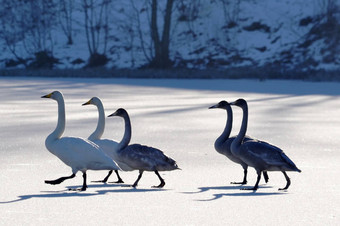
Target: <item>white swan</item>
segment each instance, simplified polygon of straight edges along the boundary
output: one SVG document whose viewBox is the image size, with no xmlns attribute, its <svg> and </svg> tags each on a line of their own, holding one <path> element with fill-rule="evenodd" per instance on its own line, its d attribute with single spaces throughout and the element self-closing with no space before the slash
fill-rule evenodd
<svg viewBox="0 0 340 226">
<path fill-rule="evenodd" d="M 97 126 L 95 130 L 88 138 L 90 140 L 95 143 L 109 156 L 117 163 L 117 152 L 116 154 L 118 143 L 112 140 L 108 139 L 101 139 L 102 136 L 104 132 L 105 126 L 105 117 L 104 108 L 101 100 L 97 97 L 92 97 L 90 100 L 83 104 L 81 105 L 94 105 L 97 107 L 98 111 L 98 121 Z M 101 182 L 106 183 L 113 171 L 111 169 L 108 174 L 103 180 L 99 181 L 94 181 L 97 182 Z M 118 170 L 115 170 L 118 179 L 119 180 L 114 183 L 124 183 L 124 182 L 121 178 L 118 172 Z M 124 165 L 120 166 L 124 168 Z"/>
<path fill-rule="evenodd" d="M 72 168 L 72 175 L 67 177 L 62 177 L 58 179 L 54 180 L 46 180 L 45 183 L 54 185 L 62 183 L 64 180 L 69 179 L 75 177 L 76 173 L 80 170 L 83 174 L 83 185 L 80 191 L 85 191 L 87 187 L 86 180 L 86 170 L 118 170 L 119 168 L 115 162 L 108 156 L 94 143 L 88 140 L 82 138 L 74 137 L 60 137 L 63 135 L 65 128 L 65 108 L 64 99 L 62 93 L 58 91 L 55 91 L 47 95 L 41 97 L 44 98 L 50 98 L 57 101 L 58 105 L 58 122 L 55 130 L 46 138 L 45 143 L 46 148 L 53 154 L 57 156 L 59 159 Z"/>
<path fill-rule="evenodd" d="M 161 183 L 157 186 L 152 186 L 158 188 L 162 188 L 165 184 L 164 179 L 160 176 L 158 171 L 169 171 L 179 169 L 176 163 L 176 161 L 166 156 L 161 150 L 151 147 L 139 144 L 128 145 L 131 139 L 131 124 L 129 116 L 125 109 L 120 108 L 117 111 L 107 117 L 118 116 L 123 117 L 125 124 L 125 130 L 124 135 L 121 141 L 118 145 L 118 152 L 119 160 L 116 161 L 120 164 L 120 161 L 124 163 L 133 170 L 139 170 L 139 175 L 137 179 L 132 186 L 136 187 L 138 183 L 141 178 L 144 171 L 153 171 L 158 177 Z"/>
</svg>

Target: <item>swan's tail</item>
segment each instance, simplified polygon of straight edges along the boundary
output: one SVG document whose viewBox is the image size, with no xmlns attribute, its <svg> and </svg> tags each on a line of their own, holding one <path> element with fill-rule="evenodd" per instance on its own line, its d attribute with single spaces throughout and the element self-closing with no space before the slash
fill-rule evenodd
<svg viewBox="0 0 340 226">
<path fill-rule="evenodd" d="M 170 158 L 166 156 L 164 156 L 163 161 L 159 162 L 157 168 L 158 171 L 169 171 L 173 170 L 180 169 L 178 166 L 176 161 L 171 158 Z"/>
</svg>

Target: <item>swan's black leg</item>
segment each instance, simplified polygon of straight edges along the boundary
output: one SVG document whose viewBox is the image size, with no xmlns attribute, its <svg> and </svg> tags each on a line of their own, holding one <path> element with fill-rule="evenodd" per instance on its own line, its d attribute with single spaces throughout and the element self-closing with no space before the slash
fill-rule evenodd
<svg viewBox="0 0 340 226">
<path fill-rule="evenodd" d="M 115 170 L 116 176 L 117 174 L 118 181 L 114 182 L 111 183 L 124 183 L 124 182 L 121 178 L 118 172 L 118 170 Z"/>
<path fill-rule="evenodd" d="M 247 167 L 244 167 L 244 174 L 243 181 L 241 182 L 231 182 L 231 184 L 243 184 L 241 185 L 247 184 L 247 179 L 246 181 L 247 177 Z"/>
<path fill-rule="evenodd" d="M 136 187 L 138 183 L 141 178 L 144 171 L 143 170 L 139 170 L 139 174 L 137 179 L 132 186 L 133 187 L 135 188 Z"/>
<path fill-rule="evenodd" d="M 84 191 L 87 189 L 87 185 L 86 181 L 87 177 L 86 172 L 83 172 L 83 185 L 81 189 L 79 190 Z"/>
<path fill-rule="evenodd" d="M 261 173 L 263 172 L 259 171 L 257 173 L 258 175 L 256 183 L 254 187 L 252 188 L 243 188 L 240 190 L 252 190 L 256 191 L 258 189 L 258 185 L 260 181 L 261 177 Z"/>
<path fill-rule="evenodd" d="M 108 179 L 111 175 L 113 171 L 114 170 L 110 170 L 107 176 L 102 180 L 97 181 L 93 181 L 91 182 L 102 183 L 106 183 Z"/>
<path fill-rule="evenodd" d="M 157 170 L 155 171 L 154 171 L 156 175 L 157 175 L 161 182 L 158 186 L 151 186 L 154 188 L 160 188 L 164 187 L 165 183 L 164 179 L 161 177 Z"/>
<path fill-rule="evenodd" d="M 62 177 L 55 180 L 45 180 L 45 183 L 54 185 L 62 183 L 64 180 L 70 179 L 75 177 L 75 174 L 71 174 L 73 175 L 66 177 Z"/>
<path fill-rule="evenodd" d="M 263 175 L 266 183 L 268 183 L 269 179 L 267 171 L 263 171 Z"/>
<path fill-rule="evenodd" d="M 285 187 L 283 188 L 279 188 L 279 190 L 285 190 L 289 188 L 287 187 L 289 187 L 291 183 L 290 179 L 285 171 L 282 171 L 282 172 L 284 175 L 286 179 L 287 183 Z"/>
<path fill-rule="evenodd" d="M 86 172 L 83 172 L 83 184 L 82 188 L 72 189 L 70 187 L 69 191 L 86 191 L 87 187 L 87 182 L 86 184 L 87 178 Z"/>
</svg>

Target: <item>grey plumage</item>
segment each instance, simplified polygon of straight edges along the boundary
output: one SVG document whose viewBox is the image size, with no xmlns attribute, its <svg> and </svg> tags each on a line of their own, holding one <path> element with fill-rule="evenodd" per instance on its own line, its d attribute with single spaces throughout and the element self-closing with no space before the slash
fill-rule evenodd
<svg viewBox="0 0 340 226">
<path fill-rule="evenodd" d="M 120 151 L 120 156 L 122 161 L 123 161 L 130 166 L 136 169 L 147 171 L 167 171 L 171 170 L 176 169 L 177 166 L 176 161 L 166 156 L 161 150 L 151 147 L 145 145 L 137 144 L 132 144 Z"/>
<path fill-rule="evenodd" d="M 131 168 L 135 170 L 139 170 L 139 175 L 137 179 L 132 186 L 136 187 L 144 171 L 153 171 L 158 177 L 161 182 L 158 186 L 153 186 L 160 188 L 165 185 L 163 178 L 159 175 L 159 171 L 169 171 L 179 169 L 177 165 L 176 161 L 167 156 L 160 150 L 156 148 L 147 146 L 146 145 L 136 144 L 129 145 L 131 138 L 131 134 L 132 132 L 130 119 L 128 114 L 125 109 L 120 108 L 117 111 L 107 117 L 115 116 L 119 116 L 123 118 L 125 123 L 125 130 L 124 135 L 122 140 L 119 144 L 118 153 L 120 160 Z"/>
<path fill-rule="evenodd" d="M 209 109 L 213 109 L 218 108 L 226 110 L 227 114 L 227 121 L 224 129 L 222 133 L 216 140 L 214 144 L 215 150 L 219 153 L 225 156 L 232 161 L 236 163 L 241 165 L 244 171 L 244 175 L 243 180 L 242 182 L 231 182 L 231 184 L 247 184 L 247 171 L 248 165 L 238 157 L 232 154 L 231 149 L 231 145 L 234 140 L 237 137 L 235 136 L 230 137 L 231 129 L 232 131 L 233 116 L 231 107 L 228 102 L 223 100 L 224 101 L 221 101 L 217 104 L 210 107 L 209 108 Z M 268 176 L 266 171 L 262 171 L 266 182 L 268 182 L 269 177 Z M 253 140 L 254 139 L 248 136 L 244 136 L 243 142 L 251 140 Z"/>
<path fill-rule="evenodd" d="M 239 99 L 234 102 L 230 103 L 230 105 L 234 105 L 242 108 L 243 112 L 243 116 L 241 128 L 239 133 L 232 143 L 231 148 L 232 154 L 238 157 L 247 164 L 252 167 L 254 167 L 258 175 L 256 183 L 254 187 L 246 190 L 257 190 L 259 182 L 261 178 L 261 172 L 266 171 L 281 171 L 284 175 L 287 182 L 285 187 L 278 190 L 286 190 L 290 185 L 290 180 L 285 171 L 291 171 L 302 172 L 296 166 L 281 149 L 273 145 L 266 142 L 257 140 L 253 140 L 243 141 L 247 129 L 248 117 L 248 109 L 247 102 L 243 99 Z"/>
</svg>

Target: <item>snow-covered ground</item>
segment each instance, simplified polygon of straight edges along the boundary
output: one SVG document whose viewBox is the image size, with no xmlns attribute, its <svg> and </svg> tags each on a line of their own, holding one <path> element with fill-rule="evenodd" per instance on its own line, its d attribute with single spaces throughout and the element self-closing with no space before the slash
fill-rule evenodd
<svg viewBox="0 0 340 226">
<path fill-rule="evenodd" d="M 340 83 L 319 83 L 295 81 L 217 80 L 166 80 L 110 79 L 10 78 L 0 77 L 0 153 L 1 157 L 0 172 L 0 225 L 230 225 L 340 225 L 340 182 L 339 178 L 340 160 L 339 146 L 340 128 Z M 65 135 L 86 137 L 96 128 L 97 114 L 95 106 L 80 106 L 94 95 L 102 99 L 107 115 L 122 107 L 126 108 L 131 117 L 133 130 L 132 142 L 147 144 L 159 148 L 177 161 L 182 170 L 161 173 L 167 183 L 163 189 L 150 188 L 159 183 L 155 173 L 145 173 L 136 189 L 126 186 L 133 183 L 137 176 L 137 172 L 122 172 L 121 175 L 126 184 L 96 184 L 89 181 L 102 179 L 107 172 L 88 171 L 89 189 L 84 192 L 73 192 L 66 189 L 81 186 L 82 180 L 81 173 L 75 178 L 55 186 L 44 184 L 44 180 L 71 175 L 71 170 L 45 149 L 44 139 L 56 127 L 57 105 L 55 101 L 39 98 L 54 90 L 61 90 L 65 96 L 67 122 Z M 277 191 L 286 184 L 283 175 L 277 171 L 269 173 L 270 181 L 266 185 L 262 179 L 258 192 L 240 191 L 240 186 L 229 184 L 242 179 L 242 168 L 215 152 L 213 144 L 225 125 L 226 113 L 219 109 L 208 110 L 208 107 L 223 99 L 231 101 L 241 97 L 248 100 L 250 116 L 248 134 L 280 146 L 302 171 L 302 173 L 289 173 L 292 183 L 288 191 Z M 123 121 L 119 118 L 108 118 L 104 137 L 120 140 L 123 133 Z M 241 109 L 234 109 L 234 134 L 238 132 L 241 119 Z M 248 186 L 253 186 L 256 179 L 255 170 L 249 169 Z M 110 181 L 117 180 L 113 175 Z"/>
<path fill-rule="evenodd" d="M 308 70 L 312 69 L 339 70 L 339 42 L 337 37 L 340 17 L 340 1 L 312 0 L 287 0 L 283 1 L 261 0 L 249 0 L 247 1 L 179 1 L 174 4 L 171 25 L 169 55 L 175 66 L 194 68 L 224 68 L 243 66 L 263 66 L 270 65 L 285 70 L 290 70 L 294 68 Z M 38 23 L 31 22 L 29 15 L 32 3 L 13 3 L 13 8 L 0 5 L 0 11 L 4 16 L 0 16 L 0 24 L 2 21 L 2 31 L 0 37 L 0 68 L 13 67 L 24 68 L 23 64 L 17 65 L 9 60 L 18 61 L 17 57 L 27 60 L 28 66 L 36 58 L 35 53 L 46 51 L 60 62 L 54 65 L 55 68 L 81 68 L 85 66 L 90 56 L 84 18 L 83 1 L 73 0 L 72 31 L 74 45 L 67 45 L 67 39 L 60 24 L 65 22 L 61 8 L 47 9 L 36 3 L 32 15 L 40 11 L 44 12 L 35 21 L 43 21 Z M 96 39 L 97 53 L 104 54 L 109 58 L 107 68 L 138 68 L 149 63 L 153 53 L 150 33 L 151 4 L 137 0 L 128 1 L 111 1 L 108 7 L 108 40 L 103 30 L 106 25 L 95 22 L 95 30 L 100 29 L 101 33 Z M 161 36 L 166 1 L 159 1 L 158 22 L 158 31 Z M 94 7 L 96 12 L 93 19 L 99 21 L 101 5 L 97 2 Z M 47 16 L 51 26 L 44 24 Z M 327 19 L 331 11 L 333 20 Z M 22 16 L 24 22 L 18 22 Z M 5 37 L 12 42 L 6 41 Z"/>
</svg>

